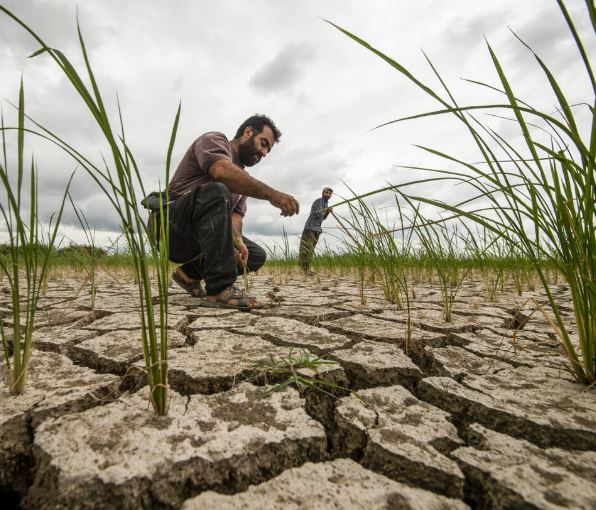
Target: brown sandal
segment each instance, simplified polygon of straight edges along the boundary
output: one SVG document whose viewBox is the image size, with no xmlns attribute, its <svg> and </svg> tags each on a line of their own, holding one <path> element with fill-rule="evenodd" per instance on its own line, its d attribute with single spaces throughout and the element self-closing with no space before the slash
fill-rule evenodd
<svg viewBox="0 0 596 510">
<path fill-rule="evenodd" d="M 207 307 L 237 309 L 243 311 L 250 311 L 250 310 L 263 308 L 263 304 L 252 304 L 252 300 L 256 301 L 254 297 L 247 294 L 245 290 L 239 288 L 233 285 L 225 289 L 219 294 L 215 300 L 201 299 L 201 306 Z M 231 301 L 236 301 L 238 304 L 232 304 Z"/>
<path fill-rule="evenodd" d="M 199 280 L 196 280 L 191 283 L 186 282 L 181 278 L 175 270 L 171 275 L 172 280 L 189 293 L 192 297 L 197 298 L 202 298 L 206 296 L 204 289 L 203 289 Z"/>
</svg>

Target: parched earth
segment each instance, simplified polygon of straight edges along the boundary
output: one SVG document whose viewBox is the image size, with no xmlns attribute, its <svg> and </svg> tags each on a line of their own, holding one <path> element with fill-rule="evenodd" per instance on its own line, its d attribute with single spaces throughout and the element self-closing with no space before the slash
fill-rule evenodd
<svg viewBox="0 0 596 510">
<path fill-rule="evenodd" d="M 386 302 L 378 289 L 367 289 L 365 306 L 351 278 L 334 276 L 318 281 L 284 275 L 252 276 L 252 290 L 268 307 L 252 313 L 204 308 L 177 287 L 170 288 L 169 416 L 156 417 L 149 405 L 140 338 L 136 285 L 102 277 L 93 309 L 87 289 L 77 280 L 51 281 L 40 305 L 33 341 L 32 367 L 24 395 L 9 397 L 4 384 L 0 390 L 0 499 L 2 507 L 92 509 L 181 508 L 185 509 L 340 508 L 450 509 L 455 508 L 596 508 L 596 391 L 574 383 L 554 333 L 539 311 L 531 315 L 533 304 L 517 312 L 529 296 L 544 304 L 540 291 L 518 296 L 510 290 L 488 303 L 481 286 L 470 284 L 460 289 L 452 323 L 442 322 L 439 290 L 425 284 L 417 285 L 411 312 L 411 339 L 406 339 L 407 313 Z M 289 385 L 275 392 L 289 377 L 258 368 L 265 360 L 327 359 L 317 370 L 295 367 L 296 375 L 324 380 L 326 393 Z M 572 326 L 570 297 L 564 285 L 553 288 Z M 0 315 L 10 327 L 10 291 L 4 287 L 0 296 Z"/>
</svg>

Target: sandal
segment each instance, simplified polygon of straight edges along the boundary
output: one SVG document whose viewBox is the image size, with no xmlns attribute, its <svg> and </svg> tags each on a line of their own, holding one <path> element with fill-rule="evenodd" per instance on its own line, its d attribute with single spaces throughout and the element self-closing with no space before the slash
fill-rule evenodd
<svg viewBox="0 0 596 510">
<path fill-rule="evenodd" d="M 215 300 L 201 299 L 201 306 L 216 308 L 224 308 L 235 309 L 243 311 L 249 311 L 255 309 L 259 309 L 263 308 L 263 305 L 257 302 L 253 296 L 251 296 L 244 290 L 232 285 L 220 293 Z M 231 301 L 236 301 L 238 304 L 232 304 Z"/>
<path fill-rule="evenodd" d="M 203 298 L 206 294 L 199 280 L 196 280 L 191 283 L 187 283 L 180 277 L 175 270 L 171 275 L 173 281 L 177 283 L 181 287 L 189 293 L 192 297 L 197 298 Z"/>
</svg>

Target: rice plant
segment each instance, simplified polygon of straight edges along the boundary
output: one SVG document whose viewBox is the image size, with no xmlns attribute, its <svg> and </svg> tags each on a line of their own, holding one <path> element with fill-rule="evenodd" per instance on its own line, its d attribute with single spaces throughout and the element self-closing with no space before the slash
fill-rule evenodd
<svg viewBox="0 0 596 510">
<path fill-rule="evenodd" d="M 360 301 L 361 305 L 366 305 L 367 301 L 365 291 L 365 286 L 366 272 L 368 264 L 368 253 L 365 246 L 367 233 L 365 228 L 360 221 L 361 216 L 357 214 L 353 216 L 354 220 L 353 223 L 341 217 L 334 212 L 332 213 L 336 221 L 342 230 L 352 242 L 348 244 L 347 248 L 349 253 L 356 262 L 356 268 L 357 272 Z M 366 217 L 362 217 L 365 222 Z"/>
<path fill-rule="evenodd" d="M 4 186 L 5 200 L 0 201 L 0 212 L 8 233 L 8 240 L 3 251 L 0 255 L 0 271 L 7 279 L 11 292 L 12 314 L 12 335 L 5 329 L 1 318 L 0 327 L 9 393 L 19 395 L 24 391 L 27 379 L 32 352 L 32 337 L 36 316 L 36 309 L 41 290 L 46 277 L 50 259 L 56 239 L 72 175 L 68 182 L 57 214 L 51 217 L 47 231 L 40 225 L 38 205 L 38 170 L 33 157 L 29 168 L 28 203 L 29 211 L 26 215 L 23 190 L 25 175 L 24 147 L 25 131 L 25 104 L 23 83 L 21 80 L 18 105 L 17 146 L 17 166 L 15 175 L 9 172 L 7 153 L 6 131 L 10 129 L 4 125 L 4 116 L 0 113 L 0 129 L 2 133 L 3 162 L 0 166 L 0 180 Z"/>
<path fill-rule="evenodd" d="M 91 308 L 95 308 L 95 299 L 97 290 L 96 285 L 96 275 L 99 252 L 99 250 L 95 245 L 95 231 L 89 224 L 83 210 L 75 204 L 70 195 L 69 197 L 70 202 L 88 243 L 84 250 L 79 250 L 80 257 L 78 257 L 79 264 L 84 269 L 87 274 L 86 278 L 82 285 L 83 287 L 88 281 L 90 286 Z M 88 265 L 86 263 L 88 258 Z"/>
<path fill-rule="evenodd" d="M 133 259 L 135 277 L 138 281 L 141 323 L 141 342 L 147 371 L 151 403 L 158 416 L 167 414 L 168 328 L 169 238 L 167 200 L 167 186 L 165 192 L 165 201 L 160 197 L 160 210 L 159 221 L 154 225 L 159 231 L 161 241 L 158 246 L 146 242 L 149 233 L 144 211 L 139 207 L 140 201 L 137 188 L 145 195 L 141 172 L 127 143 L 120 106 L 118 105 L 119 132 L 114 129 L 107 113 L 90 61 L 80 27 L 77 23 L 80 48 L 85 64 L 85 69 L 91 88 L 87 86 L 71 62 L 60 50 L 50 47 L 27 25 L 5 7 L 0 6 L 0 10 L 15 21 L 39 43 L 40 49 L 30 56 L 48 55 L 64 74 L 78 93 L 102 132 L 110 150 L 112 168 L 104 161 L 106 168 L 102 170 L 54 133 L 37 124 L 41 135 L 51 140 L 76 160 L 102 190 L 118 214 L 127 248 Z M 155 316 L 149 259 L 157 269 L 157 290 L 159 297 L 159 316 Z M 175 118 L 166 158 L 166 182 L 169 182 L 170 161 L 180 113 L 180 106 Z"/>
<path fill-rule="evenodd" d="M 409 120 L 450 114 L 461 122 L 471 141 L 482 155 L 482 164 L 469 163 L 449 154 L 422 146 L 422 150 L 445 161 L 457 169 L 423 169 L 432 172 L 432 177 L 412 180 L 395 190 L 414 201 L 430 205 L 478 224 L 500 237 L 530 260 L 546 294 L 555 318 L 558 336 L 571 365 L 570 369 L 579 383 L 592 384 L 596 381 L 596 239 L 595 218 L 596 196 L 595 176 L 596 162 L 596 81 L 584 44 L 562 0 L 557 0 L 558 5 L 577 49 L 578 60 L 583 68 L 575 79 L 585 78 L 592 95 L 581 105 L 570 104 L 556 78 L 539 56 L 518 37 L 519 41 L 531 52 L 558 104 L 555 114 L 542 112 L 517 96 L 494 49 L 487 43 L 488 52 L 500 82 L 500 88 L 476 80 L 472 83 L 500 93 L 505 100 L 500 104 L 460 106 L 429 58 L 428 63 L 444 90 L 443 95 L 424 83 L 399 63 L 355 35 L 336 25 L 337 29 L 382 59 L 440 104 L 439 109 L 394 120 L 383 125 Z M 542 265 L 544 259 L 555 267 L 570 287 L 577 330 L 577 348 L 570 328 L 563 319 Z M 417 194 L 409 187 L 434 181 L 440 183 L 455 182 L 468 185 L 475 194 L 473 198 L 455 204 Z M 473 113 L 489 111 L 496 113 L 504 110 L 510 114 L 523 139 L 523 146 L 518 147 L 475 117 Z M 586 0 L 586 10 L 592 28 L 596 32 L 596 10 L 592 1 Z M 586 132 L 582 132 L 577 114 L 579 110 L 587 111 L 591 122 Z M 535 123 L 541 123 L 546 127 L 537 129 Z M 542 141 L 546 130 L 548 142 Z"/>
<path fill-rule="evenodd" d="M 505 273 L 504 266 L 502 262 L 505 258 L 508 251 L 508 246 L 504 244 L 502 239 L 499 235 L 484 228 L 481 236 L 471 236 L 468 243 L 468 251 L 473 258 L 480 272 L 486 295 L 490 303 L 496 302 L 498 293 L 504 291 L 504 283 Z"/>
<path fill-rule="evenodd" d="M 443 320 L 451 323 L 453 309 L 457 294 L 463 282 L 468 275 L 469 269 L 462 268 L 461 259 L 462 253 L 461 244 L 462 234 L 457 230 L 457 223 L 450 228 L 442 222 L 431 222 L 421 217 L 419 221 L 414 223 L 414 227 L 418 232 L 418 239 L 429 261 L 434 268 L 439 281 L 443 311 Z M 468 235 L 464 238 L 464 242 L 468 242 L 469 230 Z"/>
</svg>

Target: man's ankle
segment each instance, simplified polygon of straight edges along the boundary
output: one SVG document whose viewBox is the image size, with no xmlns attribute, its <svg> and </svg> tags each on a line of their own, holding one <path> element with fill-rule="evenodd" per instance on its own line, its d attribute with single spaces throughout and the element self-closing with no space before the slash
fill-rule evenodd
<svg viewBox="0 0 596 510">
<path fill-rule="evenodd" d="M 193 283 L 196 281 L 195 280 L 189 277 L 182 269 L 178 268 L 175 271 L 180 278 L 186 283 Z"/>
</svg>

